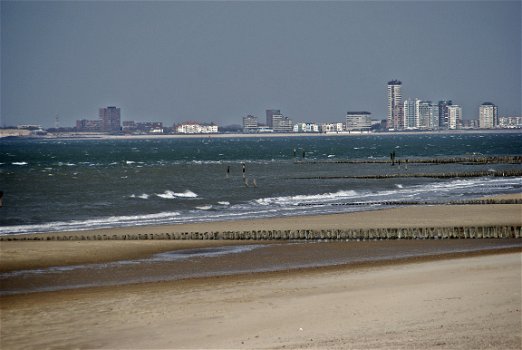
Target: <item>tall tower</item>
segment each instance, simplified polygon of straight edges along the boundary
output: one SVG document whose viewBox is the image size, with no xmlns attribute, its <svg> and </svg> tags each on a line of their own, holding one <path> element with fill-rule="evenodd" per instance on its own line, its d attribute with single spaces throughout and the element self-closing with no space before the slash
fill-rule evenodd
<svg viewBox="0 0 522 350">
<path fill-rule="evenodd" d="M 388 82 L 387 90 L 388 92 L 388 102 L 387 125 L 387 129 L 402 129 L 402 118 L 401 107 L 402 101 L 401 90 L 402 82 L 397 80 L 393 80 Z"/>
<path fill-rule="evenodd" d="M 498 110 L 497 106 L 490 102 L 484 102 L 479 108 L 479 128 L 493 128 L 497 126 L 498 122 Z"/>
<path fill-rule="evenodd" d="M 99 108 L 99 117 L 101 125 L 101 130 L 107 132 L 121 131 L 121 125 L 120 108 L 114 107 L 115 106 L 110 106 L 106 108 Z"/>
</svg>

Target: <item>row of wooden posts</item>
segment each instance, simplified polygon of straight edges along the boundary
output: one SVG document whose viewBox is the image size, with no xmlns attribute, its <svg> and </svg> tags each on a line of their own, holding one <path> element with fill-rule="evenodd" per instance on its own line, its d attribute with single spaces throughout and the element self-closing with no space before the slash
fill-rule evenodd
<svg viewBox="0 0 522 350">
<path fill-rule="evenodd" d="M 476 157 L 457 157 L 435 158 L 428 158 L 398 159 L 393 151 L 390 155 L 390 159 L 359 159 L 351 160 L 347 159 L 323 160 L 308 160 L 296 161 L 297 164 L 321 164 L 325 163 L 340 164 L 394 164 L 400 161 L 411 164 L 491 164 L 522 164 L 522 156 L 498 156 Z"/>
<path fill-rule="evenodd" d="M 490 171 L 464 172 L 431 173 L 398 173 L 390 174 L 368 175 L 357 175 L 335 176 L 319 176 L 297 177 L 291 178 L 294 179 L 304 180 L 319 179 L 378 179 L 401 178 L 461 178 L 484 177 L 488 176 L 497 177 L 517 177 L 522 176 L 522 169 L 515 169 L 517 170 L 497 171 L 496 172 Z"/>
<path fill-rule="evenodd" d="M 505 225 L 503 226 L 465 226 L 431 227 L 393 228 L 377 228 L 365 229 L 361 228 L 345 229 L 330 229 L 314 230 L 310 229 L 290 230 L 254 230 L 232 231 L 184 232 L 113 234 L 105 233 L 91 234 L 83 234 L 79 232 L 72 234 L 52 234 L 5 236 L 0 237 L 1 241 L 88 241 L 111 240 L 288 240 L 331 240 L 335 241 L 364 240 L 431 239 L 488 239 L 511 238 L 522 238 L 522 225 Z"/>
</svg>

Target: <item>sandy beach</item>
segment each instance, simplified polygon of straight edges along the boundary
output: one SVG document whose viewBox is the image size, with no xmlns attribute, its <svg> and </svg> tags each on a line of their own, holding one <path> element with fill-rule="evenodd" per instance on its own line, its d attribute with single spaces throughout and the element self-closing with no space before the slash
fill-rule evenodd
<svg viewBox="0 0 522 350">
<path fill-rule="evenodd" d="M 244 265 L 247 271 L 260 264 L 277 262 L 283 266 L 287 261 L 314 262 L 354 255 L 377 257 L 391 249 L 402 252 L 427 249 L 428 255 L 321 267 L 314 267 L 232 275 L 73 289 L 1 296 L 1 349 L 50 348 L 202 348 L 206 349 L 259 348 L 418 348 L 466 349 L 485 348 L 519 349 L 521 345 L 521 302 L 522 250 L 517 239 L 514 248 L 493 249 L 503 239 L 497 239 L 487 243 L 477 240 L 405 241 L 307 244 L 303 246 L 275 245 L 252 255 L 238 254 L 216 260 L 222 267 Z M 522 225 L 522 205 L 417 206 L 347 214 L 169 226 L 124 228 L 100 231 L 112 233 L 206 230 L 298 227 L 319 228 L 465 225 Z M 143 258 L 162 252 L 228 245 L 245 245 L 239 241 L 4 241 L 0 242 L 1 272 L 14 272 L 22 270 Z M 152 271 L 137 268 L 111 275 L 111 270 L 78 273 L 78 277 L 93 280 L 116 279 L 133 271 L 138 275 L 149 275 Z M 180 263 L 160 266 L 170 272 L 176 266 L 183 270 L 191 269 Z M 29 278 L 19 283 L 38 286 L 38 280 Z M 480 250 L 485 244 L 492 244 L 491 250 Z M 249 242 L 246 244 L 273 244 L 268 242 Z M 469 246 L 473 251 L 457 252 Z M 438 249 L 454 252 L 438 254 Z M 520 194 L 502 197 L 520 198 Z M 194 259 L 193 264 L 205 262 Z"/>
<path fill-rule="evenodd" d="M 329 271 L 315 271 L 214 278 L 186 281 L 43 293 L 2 298 L 2 349 L 51 348 L 166 348 L 171 349 L 192 348 L 215 349 L 248 348 L 412 348 L 472 349 L 483 348 L 520 349 L 521 323 L 521 253 L 513 253 L 407 264 L 396 264 L 355 269 L 340 268 Z"/>
</svg>

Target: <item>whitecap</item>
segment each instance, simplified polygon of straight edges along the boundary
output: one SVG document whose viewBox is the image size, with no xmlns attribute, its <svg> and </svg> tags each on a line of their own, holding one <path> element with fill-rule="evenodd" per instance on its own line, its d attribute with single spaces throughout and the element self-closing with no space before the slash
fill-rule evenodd
<svg viewBox="0 0 522 350">
<path fill-rule="evenodd" d="M 85 230 L 118 226 L 141 225 L 151 225 L 171 222 L 176 217 L 181 214 L 178 212 L 160 212 L 160 213 L 136 215 L 100 217 L 100 218 L 85 220 L 77 220 L 62 222 L 52 222 L 43 224 L 29 225 L 7 226 L 0 227 L 0 234 L 42 232 Z"/>
<path fill-rule="evenodd" d="M 29 164 L 26 162 L 12 162 L 12 166 L 13 165 L 23 166 Z"/>
<path fill-rule="evenodd" d="M 132 198 L 147 199 L 149 199 L 150 196 L 148 194 L 144 193 L 140 195 L 137 195 L 133 194 L 129 197 Z"/>
<path fill-rule="evenodd" d="M 174 193 L 177 197 L 188 198 L 197 198 L 198 196 L 197 194 L 189 190 L 187 190 L 181 193 Z"/>
<path fill-rule="evenodd" d="M 298 205 L 304 202 L 316 202 L 333 201 L 339 199 L 352 198 L 358 195 L 358 193 L 352 190 L 348 191 L 341 191 L 343 190 L 333 193 L 327 193 L 311 195 L 303 195 L 289 196 L 277 197 L 261 198 L 254 201 L 258 204 L 264 206 L 273 205 Z"/>
<path fill-rule="evenodd" d="M 164 193 L 156 194 L 158 197 L 166 199 L 185 198 L 196 198 L 199 196 L 193 192 L 189 190 L 179 193 L 174 192 L 170 190 L 166 190 Z"/>
<path fill-rule="evenodd" d="M 203 210 L 208 210 L 212 209 L 212 205 L 205 205 L 203 206 L 197 206 L 196 209 Z"/>
<path fill-rule="evenodd" d="M 219 201 L 218 204 L 226 206 L 230 205 L 230 202 L 226 201 Z"/>
<path fill-rule="evenodd" d="M 157 194 L 155 195 L 161 198 L 168 199 L 172 199 L 176 198 L 175 193 L 173 191 L 167 190 L 165 192 L 160 194 Z"/>
</svg>

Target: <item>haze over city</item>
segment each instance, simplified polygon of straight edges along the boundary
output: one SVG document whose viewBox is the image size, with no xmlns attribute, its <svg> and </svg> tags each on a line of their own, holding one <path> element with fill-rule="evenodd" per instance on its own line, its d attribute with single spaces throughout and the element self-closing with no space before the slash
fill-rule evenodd
<svg viewBox="0 0 522 350">
<path fill-rule="evenodd" d="M 241 124 L 241 117 L 251 114 L 264 118 L 265 109 L 276 108 L 294 120 L 323 122 L 342 120 L 348 110 L 368 110 L 375 119 L 385 119 L 387 108 L 387 82 L 393 78 L 403 81 L 403 97 L 430 100 L 450 99 L 461 106 L 464 119 L 477 118 L 479 105 L 485 101 L 495 102 L 501 115 L 521 115 L 521 1 L 506 1 L 326 2 L 41 2 L 1 1 L 1 105 L 0 126 L 30 123 L 52 126 L 58 114 L 61 125 L 74 125 L 76 119 L 97 119 L 98 108 L 115 105 L 121 108 L 123 120 L 157 120 L 169 125 L 187 120 L 213 121 L 222 125 Z"/>
</svg>

